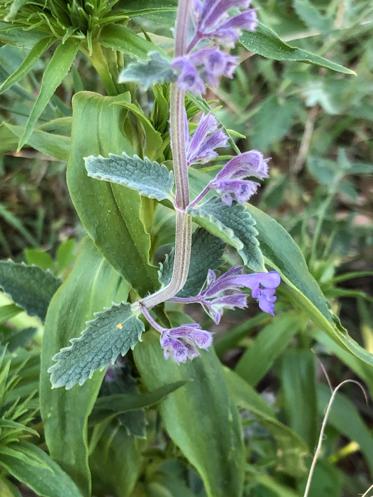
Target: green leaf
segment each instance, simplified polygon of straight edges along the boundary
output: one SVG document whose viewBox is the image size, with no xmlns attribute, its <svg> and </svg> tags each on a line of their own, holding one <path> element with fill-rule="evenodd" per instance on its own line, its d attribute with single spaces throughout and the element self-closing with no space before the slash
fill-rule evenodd
<svg viewBox="0 0 373 497">
<path fill-rule="evenodd" d="M 293 302 L 308 314 L 312 320 L 319 325 L 322 330 L 330 335 L 334 341 L 366 363 L 373 365 L 373 355 L 362 348 L 357 342 L 353 340 L 331 312 L 325 297 L 316 281 L 310 273 L 304 258 L 298 246 L 284 228 L 272 218 L 252 205 L 248 205 L 247 208 L 256 222 L 256 227 L 259 233 L 260 245 L 267 262 L 280 273 L 282 280 L 286 283 L 288 291 Z"/>
<path fill-rule="evenodd" d="M 226 205 L 219 198 L 212 198 L 198 207 L 192 209 L 191 213 L 196 222 L 229 245 L 233 246 L 237 250 L 245 265 L 254 271 L 264 271 L 264 262 L 257 238 L 258 233 L 255 227 L 255 221 L 251 215 L 242 205 L 238 204 L 231 206 Z"/>
<path fill-rule="evenodd" d="M 16 486 L 9 481 L 5 479 L 0 479 L 0 495 L 3 497 L 23 497 L 19 491 Z"/>
<path fill-rule="evenodd" d="M 263 399 L 261 395 L 256 392 L 254 388 L 247 383 L 234 372 L 226 367 L 225 372 L 225 378 L 231 395 L 235 403 L 241 408 L 246 409 L 256 417 L 259 423 L 267 429 L 273 436 L 276 442 L 278 449 L 277 451 L 278 457 L 277 463 L 278 469 L 296 477 L 305 472 L 305 457 L 308 452 L 307 446 L 298 434 L 277 419 L 273 410 Z"/>
<path fill-rule="evenodd" d="M 49 102 L 58 87 L 67 75 L 79 49 L 80 41 L 74 38 L 70 38 L 63 44 L 58 46 L 47 66 L 42 79 L 40 91 L 29 116 L 23 134 L 19 140 L 18 151 L 27 143 L 40 116 Z"/>
<path fill-rule="evenodd" d="M 89 176 L 95 179 L 117 184 L 122 185 L 137 191 L 141 195 L 161 201 L 172 198 L 173 178 L 173 173 L 164 166 L 152 161 L 147 158 L 142 159 L 136 155 L 130 156 L 125 153 L 121 155 L 110 154 L 107 158 L 100 156 L 90 156 L 85 159 L 86 168 Z"/>
<path fill-rule="evenodd" d="M 39 249 L 25 249 L 24 252 L 25 259 L 28 264 L 37 266 L 44 270 L 52 270 L 54 265 L 53 259 L 49 253 L 43 250 Z"/>
<path fill-rule="evenodd" d="M 4 18 L 4 20 L 8 22 L 13 20 L 16 16 L 18 12 L 29 0 L 13 0 L 11 3 L 9 10 L 7 14 Z"/>
<path fill-rule="evenodd" d="M 14 45 L 19 47 L 28 48 L 36 43 L 45 37 L 45 32 L 36 30 L 38 29 L 27 30 L 11 23 L 0 21 L 0 40 L 3 44 L 7 44 Z"/>
<path fill-rule="evenodd" d="M 261 472 L 261 473 L 258 472 L 253 475 L 253 481 L 257 482 L 262 487 L 269 490 L 271 497 L 298 497 L 300 493 L 296 492 L 289 487 L 284 485 L 280 483 L 274 478 L 265 473 Z"/>
<path fill-rule="evenodd" d="M 69 191 L 73 202 L 82 223 L 98 248 L 112 265 L 142 294 L 157 288 L 158 283 L 157 270 L 149 264 L 150 238 L 146 232 L 141 220 L 141 199 L 138 194 L 122 186 L 97 181 L 88 177 L 83 158 L 92 155 L 106 155 L 111 152 L 121 154 L 124 150 L 129 154 L 133 153 L 131 145 L 122 130 L 124 110 L 118 104 L 129 96 L 124 94 L 118 97 L 103 97 L 97 94 L 88 92 L 80 92 L 73 97 L 73 119 L 72 148 L 67 173 Z"/>
<path fill-rule="evenodd" d="M 185 381 L 178 381 L 178 382 L 167 384 L 153 391 L 139 394 L 135 393 L 114 394 L 101 397 L 97 400 L 91 419 L 95 422 L 102 419 L 111 418 L 130 411 L 135 411 L 143 408 L 152 406 L 160 402 L 169 395 L 185 384 Z"/>
<path fill-rule="evenodd" d="M 119 75 L 119 83 L 133 82 L 138 84 L 143 90 L 147 90 L 155 84 L 170 82 L 175 80 L 175 74 L 170 62 L 167 58 L 163 57 L 159 52 L 151 52 L 147 61 L 134 62 L 128 65 Z"/>
<path fill-rule="evenodd" d="M 192 242 L 191 264 L 189 269 L 188 278 L 182 290 L 176 295 L 179 297 L 186 297 L 198 294 L 206 280 L 207 274 L 209 269 L 217 269 L 221 264 L 225 245 L 221 240 L 202 229 L 197 229 L 193 235 Z M 174 250 L 166 256 L 166 258 L 161 267 L 161 271 L 160 280 L 165 287 L 171 279 L 174 259 Z"/>
<path fill-rule="evenodd" d="M 51 381 L 53 388 L 63 387 L 70 389 L 77 384 L 82 385 L 91 377 L 96 370 L 100 370 L 114 363 L 120 354 L 124 356 L 129 350 L 134 348 L 141 339 L 141 335 L 145 328 L 143 322 L 132 312 L 130 304 L 122 303 L 95 315 L 95 319 L 87 323 L 87 327 L 79 337 L 70 340 L 71 345 L 61 350 L 53 359 L 56 363 L 48 371 L 51 375 Z"/>
<path fill-rule="evenodd" d="M 5 305 L 0 307 L 0 324 L 6 323 L 9 320 L 16 316 L 23 311 L 22 310 L 21 308 L 13 304 L 8 304 L 10 305 Z"/>
<path fill-rule="evenodd" d="M 0 88 L 0 94 L 6 91 L 13 85 L 25 77 L 32 68 L 36 62 L 37 62 L 53 43 L 53 39 L 49 38 L 44 38 L 37 42 L 30 51 L 21 64 L 6 80 L 1 83 Z"/>
<path fill-rule="evenodd" d="M 331 61 L 325 58 L 302 49 L 292 46 L 285 42 L 270 28 L 260 23 L 258 28 L 252 32 L 245 31 L 241 36 L 240 41 L 243 46 L 249 51 L 267 58 L 282 61 L 292 61 L 303 62 L 327 68 L 334 71 L 355 76 L 355 72 L 341 65 Z"/>
<path fill-rule="evenodd" d="M 71 146 L 71 141 L 69 137 L 43 131 L 39 129 L 34 129 L 27 141 L 27 145 L 44 154 L 60 160 L 66 161 L 68 158 Z M 14 125 L 7 123 L 3 123 L 0 127 L 3 126 L 8 129 L 12 138 L 14 135 L 14 140 L 11 140 L 8 147 L 3 151 L 13 151 L 17 144 L 18 140 L 16 139 L 22 136 L 24 130 L 23 130 L 22 126 Z"/>
<path fill-rule="evenodd" d="M 287 416 L 287 420 L 290 427 L 304 439 L 311 450 L 316 446 L 318 431 L 318 421 L 316 389 L 316 381 L 315 354 L 308 350 L 293 349 L 286 352 L 282 357 L 281 380 L 284 403 L 284 409 Z"/>
<path fill-rule="evenodd" d="M 83 497 L 75 484 L 67 474 L 61 469 L 59 465 L 50 458 L 46 453 L 36 446 L 27 442 L 18 443 L 1 451 L 0 461 L 0 465 L 4 468 L 17 480 L 23 483 L 40 497 Z"/>
<path fill-rule="evenodd" d="M 87 321 L 93 318 L 95 312 L 111 305 L 113 301 L 122 301 L 127 298 L 129 286 L 99 253 L 91 241 L 86 239 L 80 248 L 76 262 L 69 275 L 53 298 L 48 311 L 42 345 L 40 391 L 40 405 L 47 446 L 52 457 L 77 483 L 84 496 L 91 495 L 87 437 L 88 431 L 88 418 L 94 406 L 104 373 L 96 373 L 92 379 L 84 385 L 68 391 L 64 389 L 52 389 L 48 369 L 52 364 L 52 357 L 73 338 L 79 336 Z"/>
<path fill-rule="evenodd" d="M 157 47 L 152 43 L 134 33 L 131 29 L 115 24 L 110 24 L 102 29 L 99 40 L 101 44 L 105 47 L 114 49 L 132 57 L 147 58 L 149 53 L 157 49 Z"/>
<path fill-rule="evenodd" d="M 140 145 L 141 156 L 145 156 L 151 159 L 163 159 L 164 142 L 161 133 L 155 129 L 153 124 L 144 113 L 144 112 L 138 104 L 129 102 L 127 100 L 121 99 L 116 103 L 130 112 L 134 117 L 138 124 L 134 132 L 136 134 L 136 138 Z M 140 135 L 144 135 L 142 140 Z"/>
<path fill-rule="evenodd" d="M 171 378 L 175 381 L 187 381 L 184 387 L 174 392 L 161 403 L 160 410 L 164 425 L 173 442 L 179 447 L 183 454 L 197 470 L 203 479 L 208 497 L 238 497 L 242 495 L 244 464 L 244 451 L 240 423 L 236 409 L 231 400 L 225 382 L 223 369 L 213 351 L 203 352 L 201 357 L 182 365 L 164 359 L 159 342 L 159 336 L 151 331 L 144 335 L 144 340 L 134 351 L 135 361 L 146 387 L 152 390 L 168 384 Z"/>
<path fill-rule="evenodd" d="M 28 266 L 22 263 L 15 263 L 11 261 L 0 261 L 0 288 L 18 305 L 24 309 L 31 316 L 37 316 L 41 319 L 44 320 L 50 301 L 59 286 L 61 282 L 50 273 L 36 266 Z"/>
<path fill-rule="evenodd" d="M 286 349 L 292 339 L 299 329 L 299 316 L 291 313 L 287 313 L 277 317 L 268 325 L 263 328 L 249 347 L 241 357 L 237 364 L 235 371 L 251 385 L 254 386 L 260 381 L 271 368 L 274 362 Z"/>
<path fill-rule="evenodd" d="M 94 448 L 93 452 L 90 456 L 90 466 L 92 470 L 95 490 L 95 495 L 109 495 L 124 497 L 134 497 L 134 488 L 143 468 L 142 444 L 135 438 L 129 435 L 126 431 L 126 427 L 121 426 L 114 422 L 105 427 L 106 423 L 101 423 L 96 425 L 95 429 L 102 431 L 100 438 Z"/>
</svg>

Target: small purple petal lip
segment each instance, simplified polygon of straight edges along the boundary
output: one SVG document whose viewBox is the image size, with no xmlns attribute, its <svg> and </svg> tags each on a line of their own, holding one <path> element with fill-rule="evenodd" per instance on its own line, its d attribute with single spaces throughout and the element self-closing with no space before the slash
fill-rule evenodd
<svg viewBox="0 0 373 497">
<path fill-rule="evenodd" d="M 171 358 L 176 362 L 180 364 L 199 356 L 200 354 L 198 349 L 207 349 L 212 346 L 213 337 L 212 333 L 201 329 L 200 325 L 197 323 L 192 323 L 190 324 L 185 324 L 175 328 L 168 329 L 164 329 L 161 334 L 160 343 L 164 353 L 164 357 L 167 359 Z"/>
</svg>

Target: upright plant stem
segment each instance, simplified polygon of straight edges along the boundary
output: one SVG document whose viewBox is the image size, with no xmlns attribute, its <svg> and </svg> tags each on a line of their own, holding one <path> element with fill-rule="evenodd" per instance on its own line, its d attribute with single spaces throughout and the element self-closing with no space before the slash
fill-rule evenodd
<svg viewBox="0 0 373 497">
<path fill-rule="evenodd" d="M 170 132 L 176 190 L 175 206 L 176 210 L 175 253 L 172 277 L 168 285 L 154 294 L 142 299 L 142 305 L 151 308 L 173 297 L 183 288 L 188 275 L 190 263 L 192 235 L 192 221 L 186 210 L 189 203 L 189 190 L 188 169 L 186 155 L 184 116 L 185 108 L 185 93 L 172 83 L 170 97 Z M 178 7 L 175 34 L 175 56 L 185 55 L 187 48 L 187 40 L 188 20 L 191 7 L 191 0 L 180 0 Z"/>
</svg>

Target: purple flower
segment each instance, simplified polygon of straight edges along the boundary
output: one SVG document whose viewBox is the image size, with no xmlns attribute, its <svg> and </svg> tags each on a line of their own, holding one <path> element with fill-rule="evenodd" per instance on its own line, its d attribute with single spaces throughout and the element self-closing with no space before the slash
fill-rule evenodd
<svg viewBox="0 0 373 497">
<path fill-rule="evenodd" d="M 206 90 L 206 84 L 213 87 L 217 87 L 221 78 L 224 76 L 232 78 L 239 59 L 224 52 L 217 48 L 207 47 L 199 50 L 190 54 L 175 58 L 172 64 L 173 69 L 177 72 L 177 83 L 181 89 L 197 94 L 203 94 Z"/>
<path fill-rule="evenodd" d="M 199 162 L 201 163 L 205 163 L 218 156 L 217 152 L 215 150 L 216 148 L 225 147 L 228 142 L 228 138 L 224 132 L 220 129 L 218 129 L 218 123 L 215 117 L 211 114 L 203 114 L 201 117 L 197 127 L 191 138 L 189 136 L 187 118 L 185 114 L 186 126 L 187 161 L 188 165 Z"/>
<path fill-rule="evenodd" d="M 210 282 L 204 292 L 205 297 L 210 298 L 228 291 L 234 291 L 238 288 L 250 288 L 252 297 L 258 301 L 259 308 L 264 312 L 274 315 L 274 307 L 276 300 L 275 292 L 281 281 L 280 275 L 276 271 L 269 272 L 246 274 L 242 274 L 242 267 L 234 267 L 222 275 L 218 278 L 210 276 Z"/>
<path fill-rule="evenodd" d="M 247 306 L 247 295 L 241 291 L 242 288 L 250 288 L 252 297 L 258 301 L 259 308 L 264 312 L 274 315 L 274 308 L 276 300 L 275 292 L 281 281 L 279 274 L 275 272 L 244 274 L 242 267 L 234 267 L 219 277 L 216 277 L 215 271 L 209 270 L 205 286 L 196 296 L 192 297 L 173 298 L 172 301 L 188 304 L 189 303 L 197 303 L 201 304 L 205 311 L 213 320 L 218 325 L 225 309 L 244 308 Z"/>
<path fill-rule="evenodd" d="M 238 40 L 241 30 L 244 29 L 251 31 L 255 30 L 257 26 L 257 17 L 254 9 L 249 9 L 250 4 L 250 0 L 195 0 L 194 4 L 195 24 L 195 35 L 190 44 L 189 49 L 193 48 L 200 40 L 207 38 L 213 38 L 226 45 L 232 45 Z M 235 7 L 243 10 L 236 15 L 230 16 L 229 10 Z"/>
<path fill-rule="evenodd" d="M 173 69 L 178 73 L 177 83 L 180 88 L 185 91 L 189 91 L 196 94 L 203 94 L 206 88 L 204 82 L 199 74 L 197 67 L 192 63 L 189 56 L 184 56 L 174 59 L 172 65 Z"/>
<path fill-rule="evenodd" d="M 247 202 L 256 192 L 260 184 L 251 180 L 245 180 L 246 177 L 253 177 L 263 179 L 268 177 L 268 163 L 269 159 L 264 159 L 262 154 L 255 150 L 238 155 L 229 161 L 209 184 L 209 189 L 214 189 L 220 193 L 225 204 L 231 205 L 234 200 L 239 203 Z"/>
<path fill-rule="evenodd" d="M 160 340 L 161 346 L 164 352 L 164 357 L 167 359 L 171 358 L 178 363 L 183 363 L 196 357 L 199 356 L 199 349 L 208 349 L 212 344 L 212 333 L 201 329 L 200 325 L 196 323 L 189 324 L 185 324 L 175 328 L 169 329 L 163 329 Z"/>
</svg>

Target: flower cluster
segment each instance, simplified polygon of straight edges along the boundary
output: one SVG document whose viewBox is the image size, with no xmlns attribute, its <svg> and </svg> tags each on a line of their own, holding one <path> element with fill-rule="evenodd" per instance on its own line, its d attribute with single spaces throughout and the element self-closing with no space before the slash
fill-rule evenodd
<svg viewBox="0 0 373 497">
<path fill-rule="evenodd" d="M 178 363 L 183 363 L 199 356 L 199 352 L 198 349 L 208 349 L 213 343 L 212 333 L 201 329 L 200 325 L 196 323 L 189 323 L 170 329 L 164 328 L 161 333 L 160 343 L 166 359 L 171 358 Z"/>
<path fill-rule="evenodd" d="M 220 195 L 223 202 L 227 205 L 231 206 L 234 201 L 242 204 L 248 201 L 257 191 L 261 184 L 248 178 L 254 178 L 262 180 L 268 177 L 268 165 L 269 159 L 265 159 L 259 151 L 252 150 L 236 156 L 226 163 L 217 175 L 211 180 L 197 197 L 190 203 L 189 208 L 191 209 L 205 197 L 209 191 L 214 190 Z M 215 154 L 215 150 L 209 150 L 204 146 L 204 154 L 211 157 Z M 192 155 L 190 151 L 187 156 Z"/>
<path fill-rule="evenodd" d="M 231 78 L 238 63 L 237 57 L 232 56 L 221 49 L 220 45 L 232 47 L 239 37 L 242 29 L 255 30 L 257 23 L 255 10 L 249 8 L 250 0 L 194 0 L 193 17 L 193 34 L 186 53 L 174 59 L 172 66 L 177 74 L 177 82 L 180 88 L 186 91 L 190 91 L 196 94 L 203 94 L 206 90 L 206 85 L 216 87 L 223 76 Z M 204 40 L 211 40 L 215 45 L 197 47 Z M 231 15 L 232 9 L 237 12 Z"/>
<path fill-rule="evenodd" d="M 213 320 L 217 324 L 219 324 L 225 309 L 244 308 L 247 306 L 247 295 L 242 291 L 243 287 L 251 290 L 251 295 L 258 303 L 260 309 L 264 312 L 274 315 L 274 308 L 276 300 L 275 292 L 281 281 L 278 272 L 243 274 L 243 267 L 234 267 L 217 278 L 215 271 L 209 270 L 206 283 L 200 292 L 195 297 L 184 297 L 172 299 L 173 301 L 188 304 L 193 303 L 197 303 L 201 304 L 205 311 Z"/>
<path fill-rule="evenodd" d="M 260 183 L 250 180 L 244 179 L 248 177 L 252 177 L 260 179 L 264 179 L 268 177 L 268 159 L 264 159 L 262 154 L 259 151 L 254 150 L 240 154 L 229 161 L 209 184 L 209 189 L 214 189 L 220 194 L 223 202 L 230 206 L 234 200 L 239 203 L 244 203 L 248 201 L 260 186 Z"/>
</svg>

